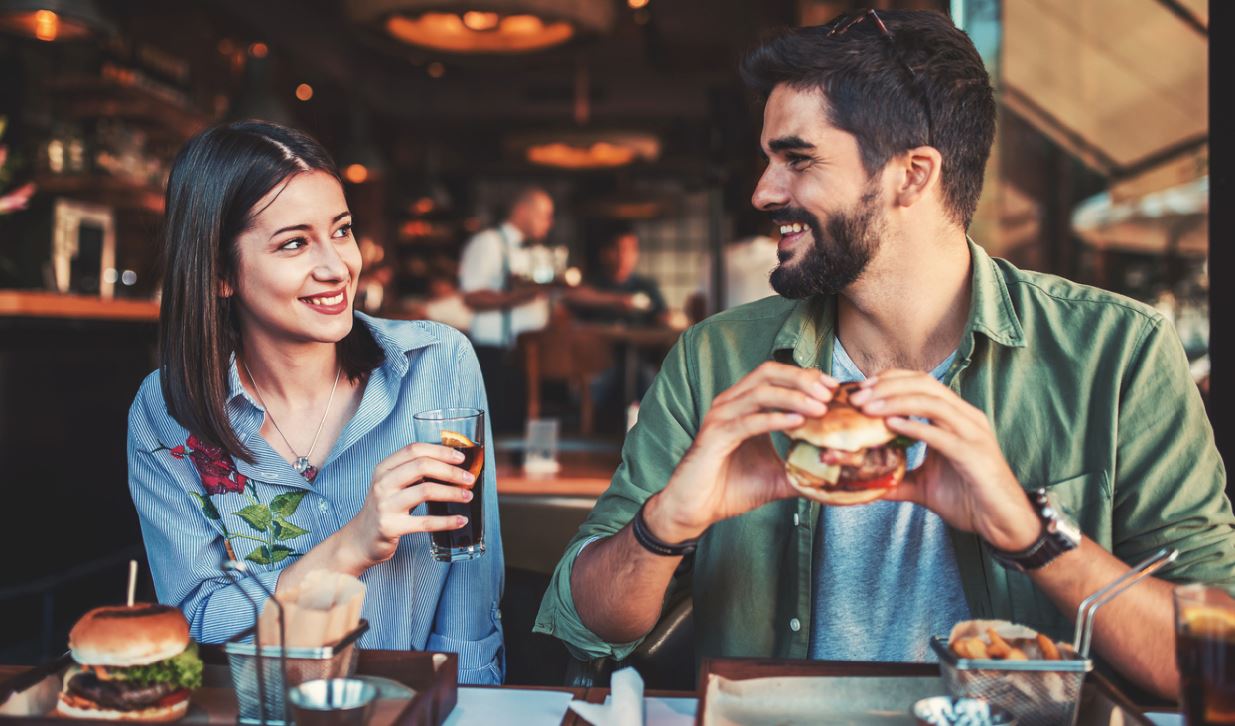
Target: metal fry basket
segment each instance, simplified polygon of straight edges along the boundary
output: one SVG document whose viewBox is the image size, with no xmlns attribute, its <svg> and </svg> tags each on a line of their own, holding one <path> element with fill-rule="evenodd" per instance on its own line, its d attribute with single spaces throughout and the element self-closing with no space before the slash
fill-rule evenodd
<svg viewBox="0 0 1235 726">
<path fill-rule="evenodd" d="M 1175 559 L 1178 553 L 1175 549 L 1162 549 L 1083 601 L 1078 608 L 1071 660 L 1031 660 L 1023 661 L 963 659 L 951 650 L 947 637 L 932 637 L 931 646 L 938 657 L 945 686 L 952 696 L 984 699 L 1008 709 L 1017 717 L 1020 726 L 1068 726 L 1076 723 L 1085 675 L 1094 668 L 1089 654 L 1095 617 L 1098 608 Z"/>
<path fill-rule="evenodd" d="M 311 648 L 284 648 L 276 645 L 256 646 L 259 641 L 260 606 L 241 583 L 247 569 L 243 563 L 228 561 L 223 568 L 237 584 L 252 606 L 255 625 L 230 638 L 224 646 L 233 685 L 238 699 L 239 723 L 284 726 L 291 723 L 286 696 L 289 689 L 305 681 L 348 677 L 354 673 L 359 655 L 356 642 L 369 628 L 368 620 L 361 620 L 358 626 L 334 644 Z M 255 582 L 277 609 L 280 634 L 279 643 L 285 642 L 282 608 L 272 594 L 258 578 L 252 577 L 250 581 Z"/>
</svg>

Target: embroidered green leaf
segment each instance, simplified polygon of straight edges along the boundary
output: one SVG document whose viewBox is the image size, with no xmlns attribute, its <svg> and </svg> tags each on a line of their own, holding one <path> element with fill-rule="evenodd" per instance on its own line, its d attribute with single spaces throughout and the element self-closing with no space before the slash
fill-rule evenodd
<svg viewBox="0 0 1235 726">
<path fill-rule="evenodd" d="M 277 541 L 288 541 L 309 533 L 307 530 L 287 521 L 282 517 L 276 517 L 272 524 L 272 530 Z"/>
<path fill-rule="evenodd" d="M 220 514 L 210 499 L 196 492 L 191 492 L 192 496 L 196 499 L 202 512 L 208 519 L 217 520 L 222 519 Z"/>
<path fill-rule="evenodd" d="M 255 529 L 261 532 L 265 532 L 269 531 L 273 517 L 268 505 L 250 505 L 238 511 L 237 515 L 243 519 Z"/>
<path fill-rule="evenodd" d="M 295 554 L 295 550 L 289 547 L 282 545 L 275 545 L 270 549 L 271 559 L 271 563 L 277 563 L 282 561 L 291 555 Z"/>
<path fill-rule="evenodd" d="M 268 565 L 272 563 L 271 551 L 269 547 L 264 544 L 253 549 L 245 558 L 245 559 L 261 565 Z"/>
<path fill-rule="evenodd" d="M 308 492 L 296 491 L 278 495 L 271 501 L 270 506 L 271 510 L 276 514 L 285 517 L 292 516 L 297 510 L 301 502 Z"/>
</svg>

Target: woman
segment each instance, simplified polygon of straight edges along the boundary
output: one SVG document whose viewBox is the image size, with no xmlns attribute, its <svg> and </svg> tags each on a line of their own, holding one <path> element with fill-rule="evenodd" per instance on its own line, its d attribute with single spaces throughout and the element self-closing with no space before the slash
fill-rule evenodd
<svg viewBox="0 0 1235 726">
<path fill-rule="evenodd" d="M 173 164 L 167 191 L 165 268 L 160 321 L 160 369 L 145 380 L 131 409 L 128 435 L 129 478 L 159 599 L 182 608 L 200 642 L 222 642 L 253 623 L 247 597 L 219 568 L 226 559 L 241 559 L 267 587 L 280 593 L 295 587 L 314 568 L 358 575 L 368 586 L 364 612 L 371 628 L 359 643 L 368 648 L 457 651 L 462 683 L 501 683 L 504 665 L 498 607 L 502 589 L 503 564 L 491 448 L 483 477 L 488 552 L 478 560 L 449 564 L 432 561 L 428 533 L 459 528 L 464 518 L 424 516 L 425 501 L 471 501 L 473 483 L 454 448 L 414 442 L 412 418 L 418 411 L 451 407 L 488 408 L 476 357 L 464 336 L 439 323 L 379 321 L 352 310 L 361 260 L 338 172 L 325 151 L 305 134 L 270 123 L 246 121 L 211 128 L 188 142 Z M 245 590 L 260 595 L 253 582 Z"/>
</svg>

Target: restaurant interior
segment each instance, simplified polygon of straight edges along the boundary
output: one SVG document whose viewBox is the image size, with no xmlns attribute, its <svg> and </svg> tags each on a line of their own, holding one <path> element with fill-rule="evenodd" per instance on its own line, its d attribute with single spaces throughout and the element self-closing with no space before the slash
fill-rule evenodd
<svg viewBox="0 0 1235 726">
<path fill-rule="evenodd" d="M 608 483 L 643 392 L 680 332 L 707 315 L 772 293 L 765 280 L 776 261 L 774 228 L 749 202 L 758 175 L 760 110 L 736 72 L 742 52 L 777 27 L 821 24 L 857 7 L 932 9 L 947 13 L 972 37 L 992 74 L 999 106 L 999 128 L 971 236 L 993 255 L 1146 301 L 1173 322 L 1205 400 L 1225 382 L 1210 374 L 1217 340 L 1210 282 L 1223 278 L 1211 254 L 1209 7 L 1205 0 L 620 0 L 485 0 L 474 11 L 444 0 L 0 0 L 0 457 L 7 493 L 0 603 L 0 663 L 34 663 L 62 651 L 68 628 L 89 607 L 120 599 L 128 560 L 147 557 L 126 483 L 126 421 L 133 395 L 156 364 L 163 189 L 175 151 L 194 134 L 220 121 L 257 117 L 305 129 L 332 153 L 343 175 L 364 262 L 357 308 L 381 317 L 438 320 L 468 332 L 476 317 L 460 284 L 462 251 L 470 238 L 497 224 L 529 186 L 546 190 L 554 205 L 553 226 L 521 275 L 548 291 L 545 318 L 519 333 L 506 358 L 512 383 L 493 419 L 506 573 L 503 613 L 510 684 L 556 685 L 566 680 L 569 656 L 558 640 L 530 633 L 537 606 L 564 547 Z M 693 689 L 688 602 L 668 614 L 641 658 L 648 687 Z M 155 599 L 148 575 L 138 579 L 138 599 Z M 1219 445 L 1231 459 L 1230 431 L 1220 429 Z M 600 304 L 580 303 L 581 291 L 604 294 Z"/>
</svg>

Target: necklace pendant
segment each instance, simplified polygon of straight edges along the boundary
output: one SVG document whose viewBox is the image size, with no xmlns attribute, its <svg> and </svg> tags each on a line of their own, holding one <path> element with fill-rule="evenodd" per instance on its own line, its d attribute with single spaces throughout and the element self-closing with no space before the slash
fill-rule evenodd
<svg viewBox="0 0 1235 726">
<path fill-rule="evenodd" d="M 293 466 L 297 472 L 303 476 L 307 481 L 312 482 L 315 478 L 318 472 L 317 468 L 310 463 L 308 458 L 302 456 L 297 458 Z"/>
</svg>

